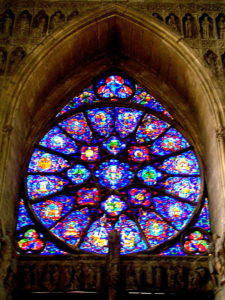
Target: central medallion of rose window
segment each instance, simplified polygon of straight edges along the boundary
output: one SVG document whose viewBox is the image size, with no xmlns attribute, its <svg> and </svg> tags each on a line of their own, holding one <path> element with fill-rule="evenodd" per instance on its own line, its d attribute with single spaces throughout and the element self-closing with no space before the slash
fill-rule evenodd
<svg viewBox="0 0 225 300">
<path fill-rule="evenodd" d="M 111 189 L 117 189 L 122 188 L 130 184 L 134 176 L 132 169 L 127 163 L 121 162 L 119 160 L 115 159 L 111 159 L 102 163 L 99 167 L 95 172 L 95 176 L 97 177 L 99 184 L 105 187 L 107 187 Z"/>
</svg>

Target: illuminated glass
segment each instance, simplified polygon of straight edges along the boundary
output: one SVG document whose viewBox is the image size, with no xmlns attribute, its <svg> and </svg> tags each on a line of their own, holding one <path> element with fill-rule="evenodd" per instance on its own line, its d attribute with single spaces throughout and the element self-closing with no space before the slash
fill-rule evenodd
<svg viewBox="0 0 225 300">
<path fill-rule="evenodd" d="M 36 145 L 28 163 L 24 184 L 23 197 L 18 204 L 17 240 L 16 247 L 19 252 L 29 254 L 37 253 L 44 255 L 76 253 L 75 252 L 104 254 L 108 254 L 108 234 L 113 229 L 119 230 L 121 237 L 121 254 L 149 252 L 161 255 L 204 255 L 208 250 L 210 230 L 207 199 L 202 199 L 204 189 L 203 178 L 197 154 L 181 132 L 177 130 L 175 121 L 171 115 L 155 98 L 129 78 L 118 73 L 112 73 L 95 79 L 93 85 L 74 98 L 61 110 L 54 121 L 54 125 L 41 139 Z"/>
</svg>

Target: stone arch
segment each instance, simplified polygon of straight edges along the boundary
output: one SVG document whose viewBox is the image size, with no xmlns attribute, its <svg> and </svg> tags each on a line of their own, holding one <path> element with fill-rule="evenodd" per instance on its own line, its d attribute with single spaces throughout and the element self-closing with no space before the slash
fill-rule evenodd
<svg viewBox="0 0 225 300">
<path fill-rule="evenodd" d="M 113 66 L 117 66 L 134 78 L 162 102 L 168 110 L 172 111 L 183 129 L 187 128 L 193 142 L 196 146 L 206 168 L 206 178 L 209 192 L 212 224 L 215 231 L 222 235 L 221 221 L 224 217 L 224 211 L 221 209 L 224 195 L 223 146 L 222 140 L 217 138 L 223 135 L 224 117 L 222 113 L 222 101 L 223 95 L 213 75 L 204 65 L 202 60 L 190 47 L 165 25 L 155 21 L 155 17 L 150 17 L 121 5 L 111 5 L 75 18 L 70 24 L 61 27 L 47 38 L 28 56 L 21 63 L 19 72 L 13 76 L 11 81 L 5 82 L 2 96 L 4 100 L 0 107 L 2 115 L 1 122 L 2 131 L 1 150 L 1 210 L 4 217 L 3 223 L 7 222 L 12 228 L 15 223 L 14 212 L 15 202 L 18 196 L 20 178 L 28 155 L 43 129 L 51 125 L 51 119 L 68 100 L 91 82 L 93 77 Z"/>
</svg>

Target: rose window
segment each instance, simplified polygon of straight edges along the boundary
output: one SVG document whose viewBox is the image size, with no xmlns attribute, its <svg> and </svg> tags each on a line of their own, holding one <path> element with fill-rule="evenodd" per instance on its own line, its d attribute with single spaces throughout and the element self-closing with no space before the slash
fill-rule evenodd
<svg viewBox="0 0 225 300">
<path fill-rule="evenodd" d="M 23 194 L 19 206 L 17 230 L 17 249 L 22 253 L 61 254 L 90 252 L 100 254 L 108 254 L 108 234 L 113 229 L 119 230 L 121 238 L 121 254 L 144 252 L 168 255 L 203 254 L 207 252 L 209 241 L 209 227 L 207 201 L 203 199 L 204 183 L 198 156 L 193 147 L 180 131 L 172 117 L 160 103 L 132 80 L 116 71 L 97 79 L 90 88 L 85 90 L 62 109 L 56 117 L 54 125 L 37 143 L 31 156 L 24 181 Z"/>
</svg>

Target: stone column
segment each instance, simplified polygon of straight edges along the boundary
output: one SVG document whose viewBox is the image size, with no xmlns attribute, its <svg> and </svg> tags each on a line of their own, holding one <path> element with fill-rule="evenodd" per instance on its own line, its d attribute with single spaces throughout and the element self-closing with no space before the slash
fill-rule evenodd
<svg viewBox="0 0 225 300">
<path fill-rule="evenodd" d="M 116 230 L 112 230 L 109 234 L 108 241 L 109 247 L 109 251 L 107 259 L 107 272 L 108 280 L 107 284 L 108 288 L 108 300 L 118 300 L 119 298 L 119 293 L 120 273 L 120 233 Z"/>
</svg>

